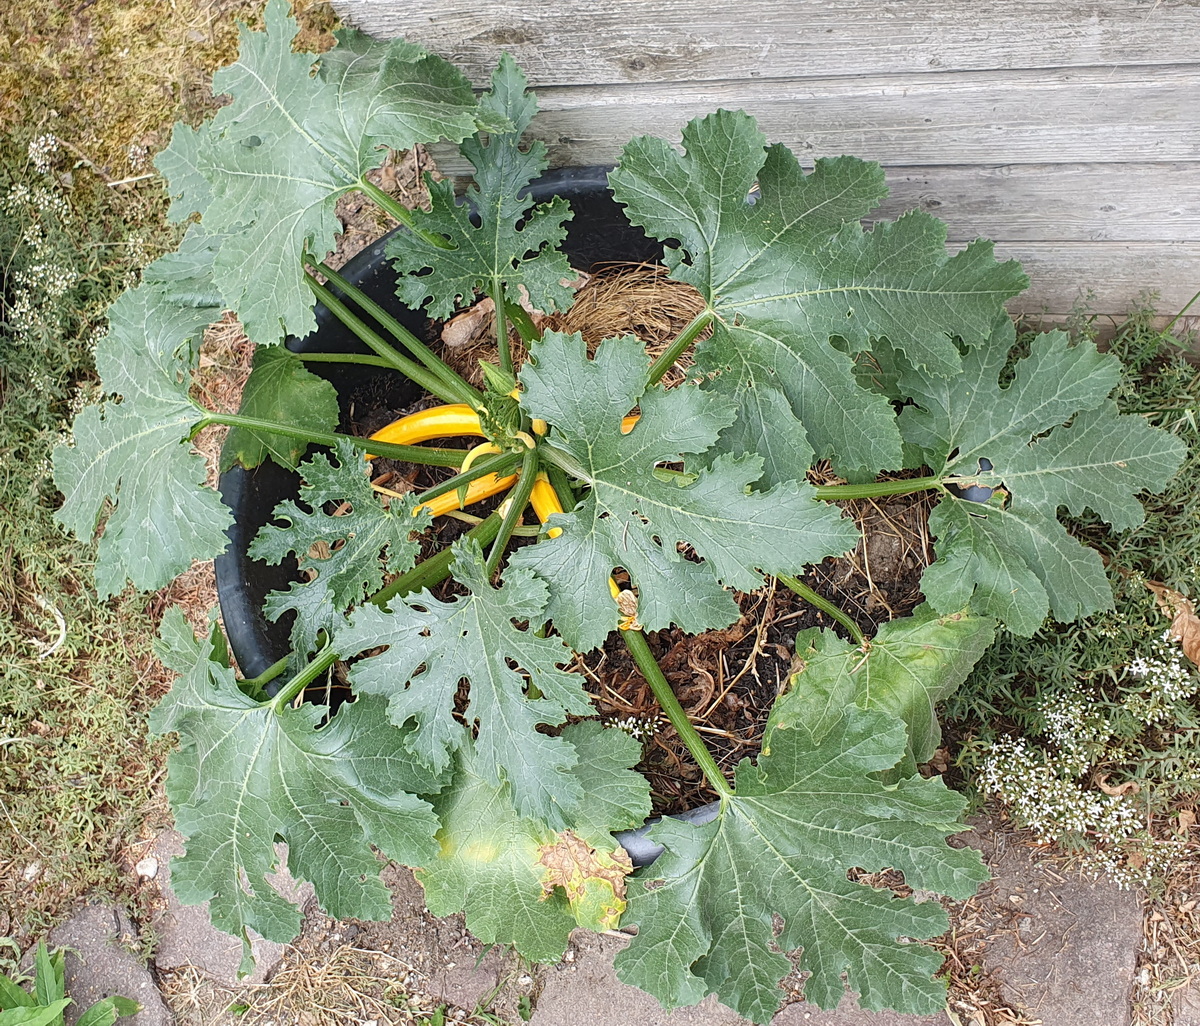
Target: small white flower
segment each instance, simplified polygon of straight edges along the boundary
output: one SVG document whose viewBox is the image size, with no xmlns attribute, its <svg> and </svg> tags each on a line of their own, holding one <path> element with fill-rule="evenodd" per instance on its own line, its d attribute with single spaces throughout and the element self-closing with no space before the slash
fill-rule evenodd
<svg viewBox="0 0 1200 1026">
<path fill-rule="evenodd" d="M 39 136 L 30 142 L 27 150 L 29 159 L 39 174 L 48 174 L 52 167 L 53 158 L 59 149 L 59 140 L 52 134 L 47 133 Z"/>
</svg>

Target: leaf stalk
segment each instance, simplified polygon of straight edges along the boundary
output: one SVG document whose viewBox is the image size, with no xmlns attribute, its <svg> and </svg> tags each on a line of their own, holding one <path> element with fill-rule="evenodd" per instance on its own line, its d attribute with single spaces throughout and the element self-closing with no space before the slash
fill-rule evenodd
<svg viewBox="0 0 1200 1026">
<path fill-rule="evenodd" d="M 389 194 L 364 177 L 359 178 L 357 187 L 383 210 L 415 235 L 434 247 L 445 250 L 452 250 L 458 248 L 452 241 L 437 233 L 428 231 L 417 224 L 412 212 Z"/>
<path fill-rule="evenodd" d="M 855 484 L 815 486 L 816 498 L 830 501 L 838 501 L 908 494 L 926 490 L 945 491 L 942 477 L 933 476 L 922 478 Z"/>
<path fill-rule="evenodd" d="M 410 331 L 385 309 L 323 262 L 314 261 L 307 253 L 304 260 L 308 266 L 318 271 L 367 314 L 373 318 L 414 355 L 433 373 L 443 380 L 458 395 L 458 399 L 476 409 L 482 397 L 481 393 L 460 376 Z"/>
<path fill-rule="evenodd" d="M 497 537 L 488 555 L 487 568 L 489 575 L 495 573 L 514 530 L 519 523 L 522 515 L 529 503 L 537 475 L 538 461 L 538 448 L 526 449 L 522 459 L 520 475 L 517 482 L 510 491 L 506 501 L 507 507 L 502 520 Z"/>
<path fill-rule="evenodd" d="M 732 796 L 734 792 L 708 748 L 690 721 L 661 670 L 642 631 L 632 629 L 619 631 L 635 662 L 642 673 L 667 717 L 710 784 L 723 797 Z"/>
<path fill-rule="evenodd" d="M 333 665 L 339 657 L 339 653 L 332 643 L 327 643 L 311 662 L 287 682 L 270 702 L 270 709 L 277 714 L 281 713 L 291 701 Z"/>
<path fill-rule="evenodd" d="M 210 413 L 206 411 L 205 417 L 193 431 L 193 435 L 205 427 L 213 425 L 229 426 L 305 440 L 317 445 L 335 446 L 340 442 L 347 442 L 357 448 L 374 454 L 417 464 L 459 468 L 465 455 L 465 450 L 397 444 L 342 433 L 311 431 L 272 421 L 235 414 Z"/>
<path fill-rule="evenodd" d="M 715 312 L 710 307 L 696 316 L 652 363 L 648 373 L 648 385 L 656 385 L 683 353 L 695 340 L 701 332 L 711 324 L 715 318 Z"/>
<path fill-rule="evenodd" d="M 313 293 L 338 319 L 379 356 L 389 362 L 391 366 L 428 392 L 449 403 L 463 401 L 442 378 L 400 353 L 356 315 L 327 288 L 306 272 L 305 279 Z"/>
<path fill-rule="evenodd" d="M 454 556 L 451 547 L 442 549 L 433 556 L 397 577 L 368 600 L 372 603 L 382 607 L 393 597 L 402 596 L 427 588 L 432 588 L 449 576 Z M 465 535 L 483 546 L 494 540 L 499 531 L 502 517 L 494 512 Z"/>
<path fill-rule="evenodd" d="M 870 643 L 858 626 L 844 611 L 796 578 L 778 573 L 777 579 L 805 601 L 824 612 L 845 628 L 860 648 L 867 649 Z"/>
</svg>

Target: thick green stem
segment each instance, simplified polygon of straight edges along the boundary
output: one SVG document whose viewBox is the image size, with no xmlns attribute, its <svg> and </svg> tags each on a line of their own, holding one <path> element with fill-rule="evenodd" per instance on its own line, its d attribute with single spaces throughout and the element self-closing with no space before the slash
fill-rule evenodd
<svg viewBox="0 0 1200 1026">
<path fill-rule="evenodd" d="M 288 663 L 288 657 L 284 656 L 258 675 L 251 678 L 244 678 L 238 683 L 255 690 L 260 689 L 284 672 Z"/>
<path fill-rule="evenodd" d="M 306 254 L 305 263 L 323 275 L 357 306 L 373 318 L 414 355 L 433 373 L 442 379 L 459 396 L 459 400 L 467 403 L 475 409 L 483 396 L 461 377 L 400 322 L 377 303 L 322 262 L 317 262 Z"/>
<path fill-rule="evenodd" d="M 388 214 L 416 235 L 434 247 L 446 250 L 452 250 L 458 248 L 452 241 L 437 233 L 429 231 L 418 226 L 412 211 L 405 207 L 396 199 L 369 181 L 364 177 L 360 177 L 358 184 L 359 189 Z"/>
<path fill-rule="evenodd" d="M 450 548 L 444 548 L 434 555 L 396 578 L 370 598 L 370 602 L 383 607 L 392 597 L 406 595 L 424 588 L 432 588 L 449 576 L 453 553 Z M 502 518 L 494 512 L 465 535 L 484 546 L 495 538 L 499 531 Z"/>
<path fill-rule="evenodd" d="M 558 498 L 560 504 L 565 512 L 571 512 L 576 504 L 575 495 L 571 487 L 568 475 L 557 465 L 549 464 L 546 468 L 547 476 Z"/>
<path fill-rule="evenodd" d="M 677 337 L 652 363 L 648 376 L 648 382 L 651 386 L 657 383 L 703 330 L 711 324 L 715 317 L 714 311 L 708 308 L 696 316 L 680 333 Z"/>
<path fill-rule="evenodd" d="M 619 631 L 631 654 L 672 725 L 712 787 L 724 797 L 733 795 L 733 791 L 711 753 L 691 723 L 656 661 L 642 632 L 633 629 Z"/>
<path fill-rule="evenodd" d="M 204 418 L 194 430 L 193 434 L 209 425 L 223 425 L 300 439 L 318 445 L 335 446 L 340 442 L 348 442 L 357 448 L 382 456 L 416 464 L 459 468 L 467 452 L 461 449 L 448 449 L 390 443 L 341 433 L 313 431 L 277 422 L 248 417 L 240 414 L 223 414 L 206 412 Z"/>
<path fill-rule="evenodd" d="M 487 567 L 489 574 L 495 573 L 513 532 L 530 500 L 536 477 L 538 466 L 538 448 L 531 448 L 525 451 L 522 461 L 520 476 L 507 497 L 507 509 L 503 517 L 497 537 L 493 544 L 488 556 Z"/>
<path fill-rule="evenodd" d="M 907 494 L 931 489 L 944 490 L 943 478 L 934 477 L 854 484 L 819 486 L 815 488 L 817 498 L 829 501 L 848 500 Z"/>
<path fill-rule="evenodd" d="M 506 302 L 506 311 L 509 319 L 517 331 L 522 340 L 527 346 L 541 338 L 541 332 L 534 323 L 529 313 L 518 303 Z"/>
<path fill-rule="evenodd" d="M 507 324 L 505 310 L 506 303 L 503 283 L 499 277 L 493 277 L 489 294 L 494 304 L 495 330 L 500 369 L 511 376 L 513 369 L 513 364 L 510 341 L 508 337 Z"/>
<path fill-rule="evenodd" d="M 522 461 L 522 455 L 518 453 L 504 453 L 474 464 L 469 470 L 458 474 L 421 493 L 416 500 L 418 504 L 424 503 L 443 494 L 465 486 L 477 479 L 492 473 L 503 475 Z"/>
<path fill-rule="evenodd" d="M 322 651 L 284 686 L 270 702 L 270 707 L 274 713 L 281 713 L 285 707 L 310 684 L 332 667 L 339 657 L 337 649 L 330 643 Z"/>
<path fill-rule="evenodd" d="M 867 647 L 868 641 L 858 625 L 840 608 L 804 584 L 799 579 L 779 573 L 777 579 L 805 601 L 824 612 L 845 628 L 859 647 Z"/>
<path fill-rule="evenodd" d="M 307 363 L 351 364 L 377 367 L 385 369 L 394 369 L 391 362 L 381 357 L 357 353 L 317 353 L 297 352 L 292 354 L 299 359 Z"/>
<path fill-rule="evenodd" d="M 356 315 L 327 288 L 306 273 L 305 278 L 314 295 L 354 334 L 394 368 L 425 390 L 449 403 L 461 401 L 461 397 L 438 376 L 416 362 L 402 355 Z"/>
</svg>

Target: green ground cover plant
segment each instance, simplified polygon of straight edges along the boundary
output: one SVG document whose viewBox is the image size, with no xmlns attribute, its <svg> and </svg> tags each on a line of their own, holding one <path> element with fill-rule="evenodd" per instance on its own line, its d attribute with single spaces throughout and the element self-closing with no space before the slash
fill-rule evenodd
<svg viewBox="0 0 1200 1026">
<path fill-rule="evenodd" d="M 1071 531 L 1103 554 L 1115 606 L 1076 625 L 1045 624 L 1029 639 L 1002 631 L 944 710 L 968 740 L 959 757 L 971 783 L 985 795 L 1004 800 L 1020 825 L 1031 828 L 1038 840 L 1078 851 L 1089 870 L 1128 884 L 1152 884 L 1172 867 L 1178 836 L 1150 828 L 1155 821 L 1180 826 L 1174 815 L 1183 809 L 1186 822 L 1200 788 L 1200 751 L 1195 697 L 1200 691 L 1200 672 L 1169 632 L 1175 612 L 1163 589 L 1191 601 L 1200 571 L 1200 507 L 1196 487 L 1200 381 L 1187 338 L 1156 326 L 1151 308 L 1136 311 L 1107 345 L 1125 369 L 1113 395 L 1120 408 L 1174 434 L 1187 446 L 1187 458 L 1162 493 L 1145 498 L 1146 520 L 1127 531 L 1113 531 L 1094 515 L 1070 519 Z"/>
<path fill-rule="evenodd" d="M 94 368 L 94 347 L 104 329 L 106 309 L 146 263 L 178 244 L 180 229 L 165 218 L 168 205 L 149 160 L 176 118 L 197 119 L 214 106 L 207 75 L 236 49 L 235 15 L 257 18 L 262 3 L 224 4 L 215 17 L 210 4 L 191 2 L 129 4 L 101 0 L 83 5 L 8 5 L 0 14 L 0 249 L 0 803 L 0 922 L 14 947 L 24 948 L 85 895 L 107 894 L 134 900 L 123 854 L 161 803 L 160 781 L 166 745 L 146 738 L 146 716 L 168 681 L 150 646 L 158 623 L 147 597 L 128 589 L 110 600 L 97 600 L 93 580 L 94 544 L 66 537 L 52 517 L 60 499 L 50 476 L 50 455 L 77 409 L 101 398 Z M 318 42 L 333 18 L 298 4 L 307 39 Z"/>
<path fill-rule="evenodd" d="M 118 852 L 137 828 L 164 753 L 162 744 L 146 740 L 145 719 L 163 681 L 149 645 L 155 629 L 143 596 L 128 594 L 112 602 L 97 601 L 91 578 L 92 549 L 66 536 L 52 518 L 59 497 L 51 479 L 50 455 L 80 405 L 99 398 L 92 358 L 106 309 L 138 267 L 136 215 L 115 208 L 109 190 L 79 182 L 66 189 L 57 175 L 70 161 L 54 148 L 53 135 L 37 126 L 9 136 L 0 149 L 0 253 L 3 257 L 3 301 L 0 307 L 0 661 L 0 798 L 5 828 L 0 835 L 0 894 L 13 934 L 23 942 L 47 926 L 81 893 L 119 889 Z M 161 248 L 174 244 L 174 233 L 166 230 Z M 142 210 L 135 196 L 129 206 Z"/>
<path fill-rule="evenodd" d="M 964 799 L 915 771 L 940 738 L 933 705 L 957 687 L 1002 625 L 1019 636 L 1112 607 L 1101 559 L 1064 529 L 1058 507 L 1129 530 L 1142 521 L 1141 490 L 1163 488 L 1185 456 L 1181 439 L 1115 406 L 1121 361 L 1058 331 L 1036 337 L 1010 367 L 1015 331 L 1002 306 L 1027 280 L 980 241 L 948 257 L 942 224 L 918 212 L 864 231 L 860 223 L 886 192 L 880 168 L 849 157 L 819 161 L 809 174 L 744 113 L 719 111 L 684 128 L 684 153 L 651 137 L 631 140 L 608 181 L 632 222 L 667 244 L 666 266 L 703 296 L 705 308 L 653 362 L 635 337 L 609 338 L 590 356 L 579 336 L 536 329 L 518 298 L 550 311 L 568 304 L 564 200 L 535 205 L 517 195 L 545 166 L 544 147 L 520 141 L 537 108 L 519 69 L 505 57 L 482 98 L 451 65 L 413 45 L 345 32 L 321 59 L 292 49 L 296 25 L 279 0 L 267 6 L 265 32 L 243 32 L 239 59 L 213 79 L 231 102 L 198 128 L 180 124 L 157 162 L 170 181 L 173 217 L 190 222 L 180 249 L 157 260 L 112 306 L 96 360 L 107 402 L 82 410 L 54 460 L 64 526 L 86 538 L 102 523 L 96 581 L 100 594 L 161 587 L 192 563 L 224 550 L 230 516 L 190 444 L 208 426 L 233 428 L 225 459 L 249 467 L 269 458 L 298 469 L 305 485 L 254 542 L 252 553 L 271 562 L 301 556 L 309 577 L 268 599 L 268 616 L 296 612 L 291 654 L 260 678 L 238 680 L 219 629 L 198 640 L 177 611 L 163 618 L 161 655 L 181 677 L 152 715 L 153 730 L 178 735 L 167 787 L 188 850 L 171 875 L 182 901 L 209 901 L 214 923 L 236 935 L 291 940 L 300 912 L 264 882 L 285 839 L 291 873 L 313 882 L 325 910 L 336 917 L 391 915 L 375 852 L 416 868 L 434 913 L 464 912 L 475 935 L 545 961 L 561 955 L 571 928 L 636 923 L 639 934 L 617 960 L 618 974 L 673 1008 L 714 993 L 744 1016 L 765 1023 L 782 1001 L 778 984 L 798 950 L 809 1001 L 836 1006 L 846 977 L 865 1007 L 926 1013 L 945 1005 L 937 955 L 918 942 L 945 930 L 946 913 L 849 879 L 852 870 L 900 869 L 911 887 L 966 898 L 986 875 L 977 854 L 945 843 L 959 828 Z M 654 661 L 643 633 L 674 625 L 692 633 L 729 625 L 739 614 L 730 592 L 757 588 L 768 575 L 831 612 L 843 631 L 807 630 L 796 639 L 797 670 L 770 712 L 760 755 L 724 776 Z M 667 852 L 637 874 L 610 833 L 640 823 L 650 808 L 633 738 L 595 722 L 579 679 L 562 667 L 617 631 L 719 799 L 717 819 L 699 826 L 666 819 L 651 831 Z M 853 547 L 858 533 L 833 500 L 933 490 L 937 558 L 922 580 L 928 604 L 870 637 L 798 580 L 806 565 Z M 405 226 L 387 246 L 403 299 L 444 317 L 484 294 L 494 301 L 499 355 L 476 390 L 399 324 L 382 317 L 391 342 L 363 329 L 354 307 L 378 316 L 322 263 L 337 230 L 336 197 L 359 189 Z M 446 404 L 483 445 L 467 450 L 338 433 L 334 396 L 280 341 L 312 328 L 314 296 L 356 332 L 372 352 L 343 359 L 398 371 Z M 446 183 L 431 182 L 431 210 L 407 211 L 366 178 L 383 153 L 442 138 L 458 143 L 476 169 L 472 219 Z M 261 348 L 240 414 L 211 413 L 190 397 L 198 334 L 226 308 Z M 458 499 L 491 476 L 511 487 L 505 503 L 448 550 L 416 562 L 435 499 Z M 382 507 L 366 492 L 367 453 L 456 469 L 447 483 Z M 356 696 L 336 710 L 296 700 L 338 671 Z M 815 459 L 828 458 L 848 483 L 815 487 L 806 475 Z M 696 372 L 674 389 L 659 382 L 693 345 Z M 544 526 L 534 544 L 510 545 L 528 506 Z M 431 593 L 448 574 L 462 587 L 453 595 Z"/>
</svg>

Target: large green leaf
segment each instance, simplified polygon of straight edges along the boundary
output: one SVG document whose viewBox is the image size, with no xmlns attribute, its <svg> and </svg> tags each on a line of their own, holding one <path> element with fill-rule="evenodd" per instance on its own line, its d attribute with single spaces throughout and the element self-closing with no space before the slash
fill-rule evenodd
<svg viewBox="0 0 1200 1026">
<path fill-rule="evenodd" d="M 213 924 L 242 939 L 249 958 L 248 927 L 270 940 L 288 942 L 300 931 L 300 911 L 270 886 L 264 876 L 277 868 L 276 837 L 288 843 L 287 868 L 295 878 L 312 882 L 323 908 L 335 918 L 388 919 L 392 912 L 389 892 L 378 876 L 381 865 L 371 846 L 398 861 L 418 866 L 435 856 L 437 821 L 429 805 L 413 794 L 432 794 L 442 781 L 405 751 L 405 731 L 389 723 L 383 701 L 369 696 L 347 704 L 322 725 L 327 709 L 312 704 L 276 709 L 248 698 L 238 687 L 216 641 L 197 642 L 177 608 L 164 617 L 164 641 L 159 654 L 181 676 L 150 717 L 154 734 L 178 733 L 180 748 L 170 757 L 167 789 L 179 831 L 187 838 L 187 854 L 172 864 L 172 888 L 185 905 L 209 901 Z"/>
<path fill-rule="evenodd" d="M 871 338 L 884 336 L 914 364 L 936 375 L 954 375 L 961 365 L 953 336 L 975 343 L 985 340 L 1003 301 L 1028 284 L 1016 263 L 996 264 L 990 243 L 976 242 L 952 257 L 945 253 L 946 227 L 930 216 L 915 212 L 865 233 L 858 223 L 885 194 L 880 168 L 849 157 L 819 161 L 807 177 L 790 151 L 778 144 L 768 147 L 754 120 L 742 112 L 720 111 L 691 122 L 683 131 L 683 156 L 662 140 L 644 137 L 630 141 L 609 181 L 631 220 L 659 239 L 680 241 L 665 254 L 673 276 L 696 286 L 717 316 L 714 335 L 697 349 L 699 368 L 722 373 L 715 386 L 739 402 L 739 427 L 721 442 L 722 451 L 735 452 L 746 438 L 758 438 L 764 456 L 781 467 L 765 482 L 801 477 L 805 468 L 788 457 L 781 435 L 791 441 L 799 432 L 761 415 L 762 392 L 781 392 L 801 423 L 811 449 L 845 469 L 872 471 L 900 465 L 900 445 L 886 399 L 855 386 L 849 355 L 868 348 Z M 754 183 L 760 189 L 755 203 L 746 202 Z M 840 338 L 845 352 L 830 347 L 831 338 Z"/>
<path fill-rule="evenodd" d="M 617 615 L 607 582 L 615 566 L 627 569 L 639 595 L 638 619 L 650 631 L 675 623 L 690 632 L 727 626 L 738 614 L 726 587 L 750 591 L 762 583 L 760 573 L 794 573 L 808 563 L 852 548 L 859 536 L 835 507 L 816 501 L 811 486 L 790 481 L 765 492 L 748 491 L 761 474 L 762 457 L 720 455 L 706 468 L 677 482 L 656 473 L 656 466 L 706 451 L 734 415 L 728 401 L 691 384 L 668 390 L 645 387 L 648 359 L 636 338 L 607 339 L 589 360 L 580 336 L 549 332 L 534 350 L 536 365 L 524 368 L 522 403 L 532 414 L 554 426 L 547 443 L 591 488 L 576 510 L 555 520 L 563 535 L 514 552 L 510 564 L 532 568 L 550 584 L 548 615 L 571 647 L 584 652 L 598 646 L 616 625 Z M 638 404 L 641 418 L 628 435 L 620 433 L 621 418 Z M 689 545 L 703 562 L 693 562 L 678 552 L 680 543 Z"/>
<path fill-rule="evenodd" d="M 567 234 L 562 224 L 572 216 L 568 202 L 560 197 L 536 206 L 517 195 L 547 166 L 545 145 L 537 140 L 524 152 L 519 147 L 520 138 L 538 110 L 535 97 L 526 91 L 527 80 L 508 54 L 504 54 L 494 74 L 490 91 L 481 98 L 481 109 L 512 123 L 512 131 L 492 134 L 486 142 L 476 136 L 466 139 L 459 148 L 475 168 L 475 183 L 466 193 L 467 204 L 456 201 L 452 181 L 430 182 L 431 204 L 430 212 L 413 211 L 419 227 L 453 240 L 454 249 L 439 248 L 417 235 L 402 232 L 388 243 L 387 253 L 402 276 L 397 284 L 397 295 L 414 309 L 428 302 L 431 316 L 448 319 L 458 305 L 473 302 L 475 288 L 495 293 L 495 283 L 503 282 L 513 298 L 522 287 L 535 307 L 546 311 L 568 307 L 574 293 L 564 282 L 574 277 L 566 258 L 556 247 Z"/>
<path fill-rule="evenodd" d="M 311 295 L 305 284 L 300 260 L 305 245 L 318 256 L 331 248 L 341 227 L 334 210 L 338 195 L 356 186 L 365 172 L 380 163 L 384 148 L 405 149 L 445 137 L 458 141 L 476 128 L 477 103 L 468 80 L 448 63 L 405 41 L 379 42 L 353 30 L 338 31 L 338 47 L 323 56 L 291 51 L 297 25 L 285 0 L 271 0 L 265 10 L 265 32 L 241 31 L 239 60 L 214 74 L 213 90 L 234 98 L 199 130 L 177 128 L 170 145 L 156 161 L 177 195 L 170 214 L 180 218 L 199 210 L 209 236 L 224 236 L 214 264 L 214 279 L 228 308 L 236 309 L 248 336 L 258 343 L 276 343 L 288 334 L 305 335 L 315 326 Z"/>
<path fill-rule="evenodd" d="M 929 761 L 942 737 L 934 706 L 955 691 L 994 639 L 994 621 L 962 612 L 940 617 L 925 603 L 910 616 L 884 624 L 866 649 L 840 639 L 829 629 L 810 628 L 796 636 L 798 669 L 790 684 L 807 694 L 813 718 L 828 715 L 839 716 L 848 703 L 884 712 L 903 722 L 908 730 L 908 749 L 893 773 L 912 775 L 918 763 Z"/>
<path fill-rule="evenodd" d="M 143 591 L 162 587 L 190 566 L 193 559 L 210 559 L 225 550 L 231 515 L 215 491 L 205 486 L 206 462 L 186 444 L 193 428 L 207 415 L 187 394 L 198 354 L 197 335 L 220 314 L 215 308 L 181 306 L 166 299 L 151 285 L 143 285 L 124 293 L 108 310 L 109 330 L 97 347 L 96 362 L 105 393 L 121 395 L 121 400 L 84 408 L 74 420 L 74 444 L 57 446 L 54 455 L 55 481 L 65 498 L 56 519 L 82 539 L 90 539 L 109 500 L 112 504 L 98 548 L 96 587 L 102 597 L 121 591 L 127 579 Z"/>
<path fill-rule="evenodd" d="M 458 752 L 453 786 L 433 802 L 442 822 L 440 856 L 418 873 L 430 911 L 439 916 L 465 911 L 469 929 L 483 943 L 513 944 L 524 957 L 543 962 L 561 958 L 571 930 L 578 925 L 596 929 L 613 928 L 625 906 L 625 876 L 633 868 L 610 832 L 640 824 L 651 811 L 646 780 L 627 768 L 641 758 L 641 746 L 623 732 L 588 721 L 565 728 L 561 737 L 579 754 L 574 774 L 586 794 L 568 828 L 558 831 L 516 812 L 508 785 L 496 785 L 479 761 L 469 740 Z"/>
<path fill-rule="evenodd" d="M 398 574 L 412 567 L 421 547 L 414 535 L 429 524 L 427 512 L 413 517 L 414 500 L 393 501 L 386 509 L 370 487 L 368 465 L 363 453 L 344 441 L 336 448 L 336 466 L 325 453 L 315 453 L 302 467 L 301 505 L 288 499 L 275 506 L 273 521 L 286 521 L 286 527 L 271 522 L 262 527 L 249 547 L 250 557 L 277 565 L 290 555 L 300 558 L 302 568 L 316 573 L 308 582 L 292 584 L 288 590 L 271 592 L 265 600 L 264 614 L 275 621 L 290 609 L 297 613 L 291 634 L 293 649 L 304 654 L 313 647 L 320 629 L 331 633 L 344 622 L 344 612 L 383 586 L 385 573 Z"/>
<path fill-rule="evenodd" d="M 269 421 L 303 431 L 326 432 L 337 430 L 340 413 L 337 394 L 331 383 L 307 370 L 302 361 L 283 347 L 263 348 L 255 351 L 252 371 L 243 389 L 239 414 L 246 417 Z M 251 469 L 268 458 L 292 470 L 308 448 L 308 442 L 290 436 L 235 426 L 230 431 L 223 446 L 221 460 L 223 472 L 235 463 Z"/>
<path fill-rule="evenodd" d="M 575 750 L 560 738 L 541 733 L 539 725 L 558 726 L 568 715 L 585 716 L 594 712 L 577 676 L 559 669 L 572 655 L 558 637 L 539 637 L 532 627 L 543 620 L 547 586 L 527 571 L 509 569 L 500 588 L 493 588 L 477 543 L 457 543 L 453 571 L 455 578 L 470 589 L 471 595 L 445 603 L 423 592 L 394 603 L 391 614 L 372 606 L 360 609 L 351 617 L 351 626 L 337 635 L 336 643 L 344 656 L 387 645 L 386 651 L 355 663 L 350 680 L 357 692 L 386 695 L 392 720 L 399 725 L 413 717 L 418 727 L 405 741 L 410 751 L 435 769 L 442 769 L 469 735 L 460 718 L 477 730 L 473 765 L 493 784 L 509 783 L 517 811 L 559 828 L 581 795 L 579 780 L 570 772 L 576 761 Z M 463 679 L 470 685 L 469 702 L 456 714 L 456 696 Z"/>
<path fill-rule="evenodd" d="M 667 1008 L 693 1003 L 711 993 L 754 1022 L 768 1022 L 783 999 L 777 983 L 793 967 L 783 952 L 804 948 L 799 967 L 812 973 L 805 985 L 806 999 L 825 1009 L 835 1007 L 843 996 L 843 973 L 863 1008 L 929 1013 L 945 1006 L 945 985 L 933 978 L 942 959 L 917 941 L 943 932 L 948 917 L 937 902 L 916 903 L 847 879 L 849 870 L 901 869 L 908 885 L 965 899 L 988 876 L 976 852 L 945 845 L 966 802 L 937 780 L 911 776 L 887 786 L 877 778 L 903 758 L 908 744 L 904 724 L 891 714 L 847 704 L 814 718 L 810 706 L 824 697 L 807 693 L 802 674 L 793 690 L 778 700 L 768 723 L 758 764 L 743 762 L 736 771 L 736 794 L 723 799 L 717 819 L 699 827 L 667 819 L 652 827 L 651 837 L 667 849 L 632 889 L 626 921 L 638 924 L 638 935 L 616 961 L 619 978 L 653 993 Z"/>
<path fill-rule="evenodd" d="M 1015 363 L 1012 382 L 1003 388 L 998 382 L 1015 332 L 1009 319 L 998 321 L 991 344 L 964 352 L 961 377 L 937 380 L 910 370 L 901 375 L 901 386 L 917 403 L 904 411 L 899 421 L 905 440 L 919 449 L 925 462 L 943 477 L 999 490 L 983 505 L 946 494 L 929 519 L 938 557 L 925 574 L 922 585 L 931 604 L 944 614 L 960 609 L 969 601 L 979 611 L 1000 618 L 1015 634 L 1030 635 L 1050 611 L 1063 622 L 1109 607 L 1113 596 L 1098 555 L 1072 539 L 1055 517 L 1060 506 L 1077 515 L 1087 506 L 1119 530 L 1138 525 L 1144 516 L 1137 492 L 1161 489 L 1182 462 L 1186 447 L 1179 439 L 1133 415 L 1121 415 L 1107 397 L 1121 376 L 1119 362 L 1087 340 L 1073 345 L 1062 331 L 1037 336 L 1027 356 Z"/>
</svg>

